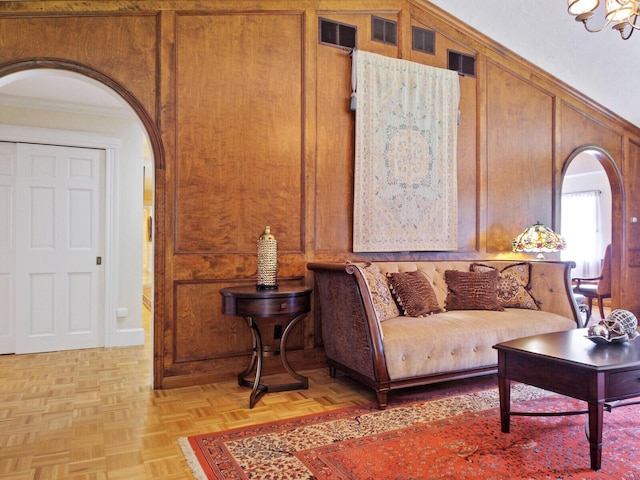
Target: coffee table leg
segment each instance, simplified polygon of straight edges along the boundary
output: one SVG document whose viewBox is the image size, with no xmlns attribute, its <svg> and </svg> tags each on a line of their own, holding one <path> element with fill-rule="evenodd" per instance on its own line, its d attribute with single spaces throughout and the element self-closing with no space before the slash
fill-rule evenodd
<svg viewBox="0 0 640 480">
<path fill-rule="evenodd" d="M 601 466 L 602 446 L 603 424 L 603 403 L 597 402 L 588 402 L 589 422 L 589 438 L 590 452 L 591 468 L 594 470 L 600 470 Z"/>
<path fill-rule="evenodd" d="M 501 431 L 504 433 L 510 433 L 510 403 L 511 381 L 503 376 L 498 376 L 499 397 L 500 403 L 500 411 Z"/>
</svg>

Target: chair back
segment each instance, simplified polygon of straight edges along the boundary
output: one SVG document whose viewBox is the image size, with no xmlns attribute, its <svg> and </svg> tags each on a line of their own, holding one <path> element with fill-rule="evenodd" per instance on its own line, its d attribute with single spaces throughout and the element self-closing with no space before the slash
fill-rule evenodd
<svg viewBox="0 0 640 480">
<path fill-rule="evenodd" d="M 606 247 L 603 260 L 601 274 L 601 278 L 598 283 L 597 290 L 598 295 L 611 295 L 611 246 L 610 244 Z"/>
</svg>

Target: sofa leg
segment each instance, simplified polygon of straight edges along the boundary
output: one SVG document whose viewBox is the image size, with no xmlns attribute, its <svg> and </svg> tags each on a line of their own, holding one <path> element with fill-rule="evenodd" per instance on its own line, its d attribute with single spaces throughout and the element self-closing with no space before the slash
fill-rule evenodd
<svg viewBox="0 0 640 480">
<path fill-rule="evenodd" d="M 382 410 L 386 409 L 387 403 L 388 391 L 377 391 L 376 394 L 378 406 L 378 410 Z"/>
<path fill-rule="evenodd" d="M 329 372 L 330 378 L 336 378 L 337 370 L 335 367 L 330 366 L 329 368 Z"/>
</svg>

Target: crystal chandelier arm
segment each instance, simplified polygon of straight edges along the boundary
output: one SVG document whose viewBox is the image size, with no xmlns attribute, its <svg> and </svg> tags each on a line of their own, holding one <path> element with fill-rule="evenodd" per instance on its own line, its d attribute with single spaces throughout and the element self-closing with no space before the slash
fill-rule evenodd
<svg viewBox="0 0 640 480">
<path fill-rule="evenodd" d="M 602 31 L 612 23 L 612 19 L 608 19 L 601 27 L 597 28 L 592 28 L 588 25 L 588 21 L 593 17 L 592 13 L 579 14 L 581 15 L 576 16 L 575 20 L 578 22 L 582 22 L 586 30 L 591 33 L 597 33 Z"/>
<path fill-rule="evenodd" d="M 602 26 L 595 28 L 591 27 L 588 23 L 600 5 L 600 0 L 568 0 L 568 12 L 575 17 L 576 21 L 581 22 L 587 31 L 593 33 L 600 32 L 610 25 L 613 30 L 617 30 L 620 34 L 623 40 L 629 39 L 635 29 L 640 29 L 638 18 L 640 14 L 640 5 L 638 5 L 638 0 L 605 0 L 604 12 L 605 14 L 605 22 Z"/>
</svg>

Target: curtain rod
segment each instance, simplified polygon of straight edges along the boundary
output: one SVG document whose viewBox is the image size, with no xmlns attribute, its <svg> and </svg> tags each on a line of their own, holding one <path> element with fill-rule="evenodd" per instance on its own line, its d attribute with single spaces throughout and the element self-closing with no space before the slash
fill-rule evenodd
<svg viewBox="0 0 640 480">
<path fill-rule="evenodd" d="M 591 189 L 593 190 L 588 190 L 571 192 L 563 193 L 563 195 L 577 194 L 580 193 L 595 193 L 599 195 L 602 194 L 602 191 L 598 189 Z"/>
</svg>

